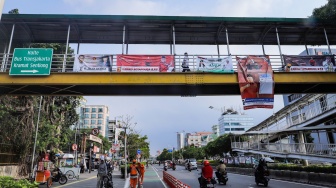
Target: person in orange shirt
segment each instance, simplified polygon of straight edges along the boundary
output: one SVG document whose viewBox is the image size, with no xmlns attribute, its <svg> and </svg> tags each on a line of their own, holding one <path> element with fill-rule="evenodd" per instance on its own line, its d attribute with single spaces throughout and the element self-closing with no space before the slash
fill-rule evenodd
<svg viewBox="0 0 336 188">
<path fill-rule="evenodd" d="M 134 158 L 132 162 L 132 163 L 129 168 L 130 176 L 130 184 L 131 188 L 136 188 L 138 180 L 138 176 L 139 172 L 138 168 L 136 164 L 136 160 Z"/>
<path fill-rule="evenodd" d="M 138 167 L 140 174 L 139 181 L 141 185 L 143 184 L 144 174 L 146 170 L 145 171 L 145 167 L 142 163 L 138 162 Z"/>
</svg>

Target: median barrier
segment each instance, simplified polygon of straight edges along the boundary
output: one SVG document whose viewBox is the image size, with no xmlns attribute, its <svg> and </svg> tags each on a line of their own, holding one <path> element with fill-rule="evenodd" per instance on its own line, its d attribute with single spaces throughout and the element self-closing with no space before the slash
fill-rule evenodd
<svg viewBox="0 0 336 188">
<path fill-rule="evenodd" d="M 274 179 L 278 179 L 288 181 L 318 185 L 333 187 L 336 187 L 335 185 L 336 179 L 336 174 L 331 174 L 319 173 L 299 171 L 279 170 L 270 169 L 270 178 Z M 245 168 L 231 167 L 227 167 L 228 174 L 229 173 L 234 173 L 247 175 L 254 176 L 254 169 L 252 168 Z"/>
<path fill-rule="evenodd" d="M 164 171 L 163 172 L 163 179 L 166 184 L 171 188 L 192 188 L 189 185 L 185 184 L 179 180 L 175 178 L 175 177 Z"/>
</svg>

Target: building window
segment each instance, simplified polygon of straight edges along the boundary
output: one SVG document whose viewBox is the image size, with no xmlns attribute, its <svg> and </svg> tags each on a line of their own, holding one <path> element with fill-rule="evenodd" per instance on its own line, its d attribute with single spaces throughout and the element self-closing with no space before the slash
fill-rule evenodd
<svg viewBox="0 0 336 188">
<path fill-rule="evenodd" d="M 84 120 L 84 124 L 87 125 L 89 124 L 89 120 Z"/>
<path fill-rule="evenodd" d="M 91 120 L 91 124 L 95 125 L 96 124 L 96 120 Z"/>
<path fill-rule="evenodd" d="M 96 114 L 91 114 L 91 118 L 96 118 Z"/>
<path fill-rule="evenodd" d="M 89 114 L 86 113 L 84 116 L 84 118 L 89 118 Z"/>
<path fill-rule="evenodd" d="M 103 118 L 103 114 L 98 114 L 98 118 L 100 119 Z"/>
<path fill-rule="evenodd" d="M 98 112 L 103 112 L 103 108 L 98 108 Z"/>
<path fill-rule="evenodd" d="M 98 110 L 96 108 L 92 108 L 91 111 L 92 112 L 96 112 Z"/>
<path fill-rule="evenodd" d="M 242 128 L 233 128 L 230 130 L 235 131 L 244 131 L 246 129 Z"/>
<path fill-rule="evenodd" d="M 101 126 L 97 126 L 97 127 L 100 131 L 102 128 Z"/>
<path fill-rule="evenodd" d="M 89 108 L 85 108 L 84 111 L 86 112 L 90 112 L 90 109 Z"/>
<path fill-rule="evenodd" d="M 102 124 L 102 120 L 98 120 L 98 124 L 101 125 Z"/>
<path fill-rule="evenodd" d="M 230 131 L 230 128 L 225 128 L 225 131 Z"/>
</svg>

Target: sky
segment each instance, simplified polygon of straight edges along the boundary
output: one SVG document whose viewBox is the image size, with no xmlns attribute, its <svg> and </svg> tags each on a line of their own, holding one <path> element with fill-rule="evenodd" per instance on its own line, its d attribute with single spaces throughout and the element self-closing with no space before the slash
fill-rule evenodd
<svg viewBox="0 0 336 188">
<path fill-rule="evenodd" d="M 85 96 L 88 105 L 108 105 L 111 120 L 118 116 L 131 116 L 136 130 L 142 135 L 147 135 L 150 146 L 151 154 L 155 155 L 156 151 L 177 146 L 177 137 L 176 132 L 188 132 L 211 131 L 211 126 L 217 124 L 220 116 L 220 109 L 226 108 L 233 108 L 254 117 L 254 123 L 257 124 L 282 108 L 283 104 L 282 95 L 275 95 L 274 109 L 261 109 L 243 110 L 240 95 L 228 96 L 217 96 L 175 97 L 168 96 L 132 97 L 115 96 L 111 97 L 101 96 Z M 89 0 L 5 0 L 3 14 L 15 8 L 19 9 L 20 14 L 77 14 L 100 15 L 149 15 L 172 16 L 193 16 L 228 17 L 269 17 L 292 18 L 305 18 L 310 16 L 314 8 L 318 8 L 326 4 L 328 0 L 209 0 Z M 121 45 L 84 45 L 80 46 L 79 53 L 104 54 L 121 54 Z M 152 45 L 144 48 L 139 45 L 129 45 L 129 54 L 170 54 L 170 46 Z M 217 54 L 217 46 L 192 46 L 182 45 L 176 47 L 176 54 L 182 54 L 186 51 L 190 54 Z M 236 46 L 230 45 L 231 54 L 262 54 L 262 48 L 258 46 Z M 304 46 L 298 47 L 282 46 L 282 54 L 297 54 L 305 50 Z M 266 54 L 279 54 L 277 46 L 265 46 Z M 221 53 L 227 53 L 227 48 L 223 44 L 220 48 Z M 69 44 L 73 49 L 77 50 L 77 44 Z M 216 108 L 210 110 L 209 105 Z"/>
</svg>

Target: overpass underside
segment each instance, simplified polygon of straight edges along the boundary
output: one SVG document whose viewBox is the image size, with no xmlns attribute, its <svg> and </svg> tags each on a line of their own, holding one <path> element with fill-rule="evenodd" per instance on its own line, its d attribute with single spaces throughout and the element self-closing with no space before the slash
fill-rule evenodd
<svg viewBox="0 0 336 188">
<path fill-rule="evenodd" d="M 48 76 L 9 76 L 8 72 L 0 72 L 0 95 L 89 95 L 93 96 L 97 95 L 102 96 L 163 96 L 192 96 L 229 95 L 240 95 L 237 73 L 231 74 L 195 73 L 196 72 L 178 73 L 53 73 Z M 274 90 L 275 94 L 310 93 L 336 93 L 336 74 L 325 72 L 309 72 L 299 73 L 274 72 Z"/>
</svg>

